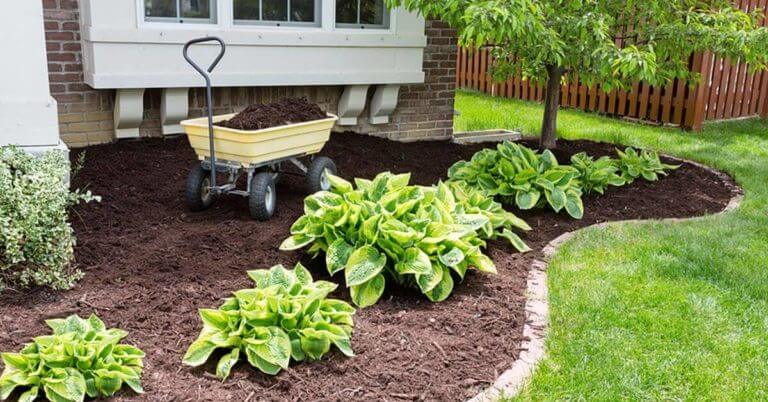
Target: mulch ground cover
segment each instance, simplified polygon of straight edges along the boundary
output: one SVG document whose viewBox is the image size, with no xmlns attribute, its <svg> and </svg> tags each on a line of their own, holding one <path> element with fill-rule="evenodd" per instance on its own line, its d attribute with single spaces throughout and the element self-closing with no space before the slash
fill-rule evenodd
<svg viewBox="0 0 768 402">
<path fill-rule="evenodd" d="M 267 400 L 464 400 L 487 386 L 517 358 L 522 337 L 525 280 L 531 261 L 548 241 L 560 234 L 598 222 L 637 218 L 690 217 L 721 211 L 732 194 L 717 176 L 687 163 L 655 184 L 640 180 L 621 189 L 610 188 L 605 196 L 585 196 L 585 218 L 579 221 L 546 211 L 520 213 L 535 230 L 523 236 L 535 252 L 520 255 L 503 242 L 491 242 L 488 252 L 498 266 L 498 276 L 470 273 L 447 301 L 436 305 L 429 302 L 418 292 L 389 285 L 380 303 L 356 313 L 353 346 L 357 356 L 348 359 L 335 350 L 321 361 L 297 364 L 275 377 L 265 376 L 242 362 L 224 384 L 212 375 L 217 358 L 197 370 L 180 365 L 182 356 L 201 328 L 196 309 L 216 306 L 233 291 L 252 286 L 244 271 L 281 263 L 290 268 L 299 260 L 310 268 L 317 279 L 327 279 L 323 261 L 311 261 L 300 252 L 278 252 L 278 246 L 287 235 L 290 224 L 302 214 L 304 178 L 286 175 L 279 184 L 278 210 L 272 221 L 258 222 L 250 219 L 245 199 L 227 196 L 205 213 L 188 213 L 183 200 L 185 175 L 197 160 L 184 137 L 120 142 L 87 148 L 84 168 L 73 179 L 74 185 L 104 196 L 101 203 L 77 206 L 71 216 L 78 240 L 77 264 L 87 275 L 72 291 L 60 292 L 41 289 L 20 293 L 9 291 L 0 296 L 0 351 L 16 351 L 33 337 L 48 332 L 43 320 L 77 313 L 84 316 L 96 311 L 108 325 L 130 331 L 129 341 L 147 352 L 143 397 L 121 391 L 116 400 L 188 401 Z M 460 146 L 445 142 L 399 143 L 362 135 L 335 134 L 322 153 L 334 159 L 343 177 L 371 177 L 382 171 L 411 172 L 414 184 L 432 184 L 444 177 L 448 166 L 470 156 L 485 145 Z M 613 154 L 613 146 L 588 142 L 561 142 L 557 155 L 562 162 L 573 153 L 584 150 L 595 156 Z M 333 296 L 350 300 L 343 288 Z"/>
</svg>

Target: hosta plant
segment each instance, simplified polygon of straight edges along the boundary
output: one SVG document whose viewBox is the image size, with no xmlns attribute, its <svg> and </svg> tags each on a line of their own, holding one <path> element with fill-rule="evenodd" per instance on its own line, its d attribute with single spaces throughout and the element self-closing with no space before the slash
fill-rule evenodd
<svg viewBox="0 0 768 402">
<path fill-rule="evenodd" d="M 140 379 L 142 374 L 144 353 L 136 347 L 119 343 L 128 333 L 119 329 L 107 329 L 102 321 L 94 315 L 86 320 L 74 315 L 64 319 L 47 320 L 48 326 L 53 330 L 53 334 L 35 338 L 31 343 L 25 345 L 19 353 L 3 353 L 2 358 L 5 368 L 0 379 L 0 399 L 7 400 L 18 387 L 25 390 L 19 397 L 20 402 L 30 402 L 41 396 L 55 402 L 66 402 L 83 401 L 86 395 L 93 398 L 112 396 L 125 385 L 137 393 L 143 393 Z"/>
<path fill-rule="evenodd" d="M 621 172 L 621 176 L 627 183 L 631 183 L 636 179 L 641 177 L 649 181 L 657 181 L 660 175 L 668 175 L 667 170 L 672 170 L 677 169 L 680 165 L 671 165 L 661 162 L 659 155 L 655 151 L 643 150 L 639 152 L 632 147 L 628 147 L 623 151 L 616 149 L 618 156 L 618 165 Z"/>
<path fill-rule="evenodd" d="M 454 275 L 463 280 L 468 269 L 474 268 L 482 272 L 496 273 L 495 265 L 480 249 L 486 245 L 486 239 L 501 237 L 509 239 L 513 246 L 524 252 L 528 248 L 511 229 L 531 229 L 522 220 L 503 210 L 498 203 L 459 184 L 442 183 L 431 187 L 409 185 L 410 174 L 397 175 L 385 172 L 371 180 L 355 179 L 355 185 L 335 176 L 331 177 L 332 191 L 319 192 L 305 198 L 304 213 L 291 227 L 291 236 L 280 245 L 282 250 L 294 250 L 309 246 L 310 254 L 315 255 L 325 251 L 327 269 L 331 275 L 343 272 L 354 303 L 361 307 L 372 306 L 382 296 L 387 280 L 418 288 L 430 300 L 436 302 L 445 300 L 452 292 L 454 285 Z"/>
<path fill-rule="evenodd" d="M 216 349 L 227 349 L 226 353 L 220 358 L 216 367 L 216 376 L 224 381 L 228 377 L 233 366 L 242 359 L 266 374 L 275 375 L 282 369 L 287 369 L 290 361 L 317 360 L 330 351 L 331 345 L 336 346 L 345 356 L 353 356 L 350 339 L 352 333 L 354 308 L 344 301 L 326 298 L 328 294 L 337 288 L 337 284 L 325 281 L 314 281 L 309 271 L 299 263 L 293 270 L 287 270 L 280 264 L 268 270 L 249 270 L 248 274 L 255 283 L 254 288 L 237 291 L 217 309 L 200 309 L 199 314 L 203 323 L 203 328 L 196 341 L 192 343 L 183 359 L 184 364 L 195 367 L 204 364 Z"/>
<path fill-rule="evenodd" d="M 607 156 L 601 157 L 596 160 L 584 152 L 575 154 L 571 158 L 571 164 L 579 173 L 578 180 L 580 187 L 587 193 L 596 192 L 600 194 L 604 194 L 605 189 L 610 186 L 622 186 L 626 184 L 625 179 L 620 175 L 620 170 L 615 160 Z"/>
<path fill-rule="evenodd" d="M 583 216 L 582 192 L 578 182 L 579 172 L 573 167 L 559 164 L 555 156 L 549 150 L 539 153 L 517 143 L 505 142 L 498 145 L 496 149 L 485 149 L 478 152 L 468 161 L 459 161 L 449 169 L 448 174 L 451 181 L 463 182 L 481 190 L 490 196 L 499 197 L 504 201 L 513 202 L 519 208 L 523 210 L 548 206 L 557 212 L 564 210 L 573 217 L 579 219 Z"/>
</svg>

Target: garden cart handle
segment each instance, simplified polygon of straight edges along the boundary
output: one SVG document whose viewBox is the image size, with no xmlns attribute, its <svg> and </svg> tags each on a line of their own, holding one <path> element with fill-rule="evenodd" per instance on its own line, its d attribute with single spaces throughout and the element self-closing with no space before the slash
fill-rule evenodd
<svg viewBox="0 0 768 402">
<path fill-rule="evenodd" d="M 214 138 L 213 123 L 213 116 L 212 93 L 210 74 L 225 55 L 226 46 L 223 40 L 217 37 L 204 37 L 191 40 L 184 45 L 183 50 L 183 55 L 186 61 L 204 78 L 206 85 L 206 98 L 208 117 L 209 140 L 211 169 L 210 186 L 210 190 L 216 195 L 219 190 L 216 184 L 216 162 Z M 188 50 L 192 44 L 215 41 L 219 43 L 220 47 L 220 52 L 210 65 L 206 71 L 202 68 L 189 57 Z"/>
</svg>

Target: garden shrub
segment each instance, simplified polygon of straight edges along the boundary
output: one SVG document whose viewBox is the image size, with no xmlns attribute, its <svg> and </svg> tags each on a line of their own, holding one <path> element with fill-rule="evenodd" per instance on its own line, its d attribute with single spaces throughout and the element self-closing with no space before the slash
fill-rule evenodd
<svg viewBox="0 0 768 402">
<path fill-rule="evenodd" d="M 587 193 L 596 192 L 603 195 L 605 190 L 608 186 L 614 186 L 618 187 L 626 184 L 626 180 L 621 175 L 616 160 L 606 156 L 600 158 L 596 160 L 584 152 L 575 154 L 571 158 L 572 165 L 579 173 L 578 182 L 583 191 Z"/>
<path fill-rule="evenodd" d="M 313 281 L 310 272 L 299 263 L 293 271 L 287 270 L 280 264 L 268 270 L 249 271 L 248 274 L 255 283 L 255 288 L 234 292 L 234 297 L 226 298 L 219 309 L 201 309 L 199 313 L 204 326 L 196 341 L 192 343 L 183 359 L 184 364 L 195 367 L 203 365 L 217 348 L 229 349 L 220 359 L 216 368 L 216 376 L 223 380 L 228 377 L 233 366 L 242 358 L 266 374 L 275 375 L 282 369 L 287 369 L 291 358 L 297 361 L 321 359 L 334 344 L 345 356 L 353 356 L 350 339 L 352 333 L 354 308 L 344 301 L 326 298 L 328 294 L 337 288 L 337 284 L 325 281 Z"/>
<path fill-rule="evenodd" d="M 68 207 L 80 201 L 100 200 L 88 192 L 71 191 L 64 179 L 68 174 L 69 165 L 63 152 L 51 151 L 39 156 L 34 156 L 20 149 L 11 146 L 0 148 L 0 248 L 0 291 L 7 287 L 48 286 L 55 289 L 68 289 L 82 276 L 81 272 L 71 267 L 75 238 L 71 227 L 68 222 Z"/>
<path fill-rule="evenodd" d="M 451 181 L 463 182 L 481 190 L 489 196 L 499 197 L 506 202 L 513 203 L 522 210 L 548 206 L 558 213 L 564 209 L 570 216 L 579 219 L 583 216 L 582 192 L 578 180 L 579 172 L 571 166 L 560 165 L 554 155 L 549 150 L 539 153 L 519 144 L 506 141 L 498 145 L 496 149 L 484 149 L 478 152 L 468 161 L 459 161 L 449 169 L 448 174 Z"/>
<path fill-rule="evenodd" d="M 354 303 L 358 306 L 365 307 L 375 304 L 383 294 L 387 279 L 406 285 L 417 287 L 433 302 L 443 301 L 451 294 L 454 284 L 452 273 L 463 279 L 468 269 L 474 268 L 482 272 L 496 273 L 495 265 L 480 249 L 486 245 L 486 239 L 507 238 L 519 251 L 528 251 L 527 247 L 512 229 L 530 230 L 528 225 L 511 213 L 504 211 L 498 203 L 478 192 L 458 183 L 449 184 L 443 183 L 430 187 L 409 185 L 410 175 L 385 172 L 378 175 L 373 180 L 355 179 L 356 186 L 338 177 L 331 176 L 332 190 L 312 194 L 304 200 L 304 214 L 291 227 L 291 236 L 281 244 L 281 250 L 296 250 L 310 245 L 309 253 L 314 256 L 325 251 L 327 269 L 331 275 L 343 271 Z"/>
<path fill-rule="evenodd" d="M 667 170 L 672 170 L 677 169 L 680 165 L 670 165 L 661 162 L 659 155 L 655 151 L 643 150 L 640 152 L 631 147 L 627 147 L 624 151 L 616 150 L 619 157 L 617 162 L 621 173 L 621 177 L 628 183 L 632 183 L 636 179 L 641 177 L 649 181 L 655 181 L 659 179 L 659 175 L 668 175 Z"/>
<path fill-rule="evenodd" d="M 136 347 L 118 343 L 129 334 L 121 329 L 106 329 L 104 323 L 94 314 L 84 320 L 75 314 L 65 319 L 55 319 L 46 321 L 54 334 L 35 338 L 18 353 L 3 353 L 2 358 L 5 368 L 0 378 L 0 400 L 7 400 L 16 388 L 28 388 L 19 398 L 19 402 L 30 402 L 43 395 L 50 401 L 61 402 L 82 402 L 87 394 L 91 398 L 112 396 L 125 385 L 137 393 L 143 393 L 140 379 L 142 374 L 144 353 Z"/>
</svg>

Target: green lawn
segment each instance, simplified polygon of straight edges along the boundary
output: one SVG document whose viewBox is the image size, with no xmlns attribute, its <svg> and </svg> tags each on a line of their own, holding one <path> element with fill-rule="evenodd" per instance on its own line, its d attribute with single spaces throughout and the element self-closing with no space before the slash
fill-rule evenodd
<svg viewBox="0 0 768 402">
<path fill-rule="evenodd" d="M 701 134 L 628 123 L 577 111 L 562 111 L 559 118 L 559 137 L 571 139 L 588 139 L 657 149 L 665 153 L 692 159 L 728 172 L 744 187 L 747 195 L 740 209 L 722 216 L 707 217 L 681 223 L 659 223 L 627 224 L 605 229 L 588 229 L 562 247 L 549 267 L 551 325 L 548 341 L 548 354 L 520 400 L 722 400 L 745 401 L 768 400 L 768 122 L 755 119 L 706 125 Z M 543 109 L 537 104 L 494 98 L 472 93 L 458 93 L 456 107 L 462 113 L 456 122 L 456 130 L 503 128 L 519 129 L 526 134 L 537 134 Z"/>
</svg>

